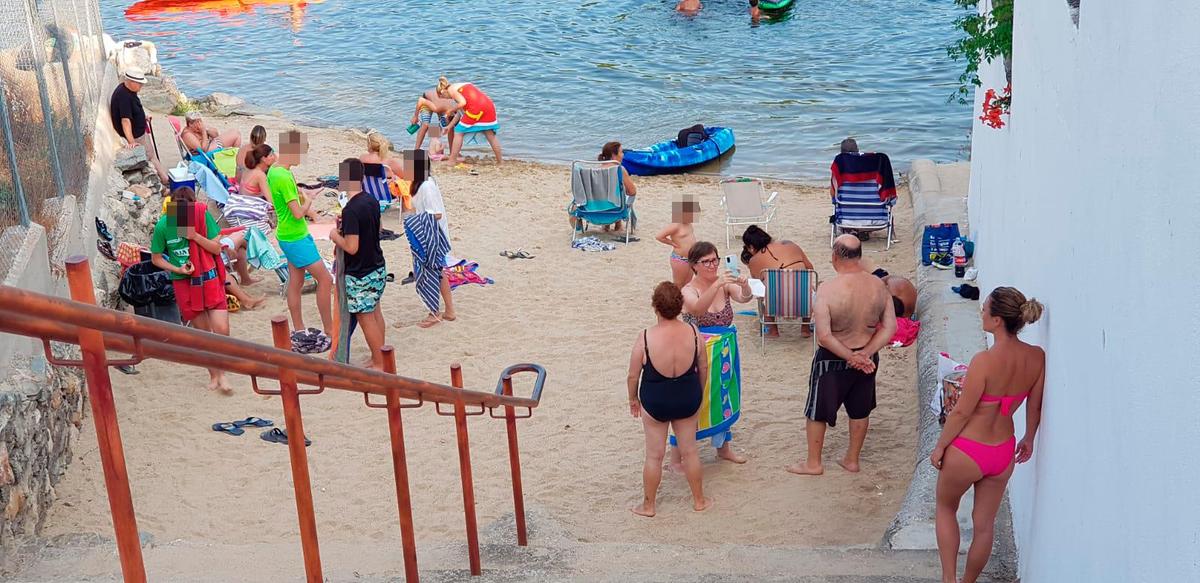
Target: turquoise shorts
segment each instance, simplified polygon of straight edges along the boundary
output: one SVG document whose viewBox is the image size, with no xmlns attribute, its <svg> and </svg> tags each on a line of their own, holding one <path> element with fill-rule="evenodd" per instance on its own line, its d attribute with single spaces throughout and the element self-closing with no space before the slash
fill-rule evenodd
<svg viewBox="0 0 1200 583">
<path fill-rule="evenodd" d="M 280 247 L 290 266 L 301 269 L 305 268 L 321 260 L 321 257 L 318 251 L 313 238 L 310 234 L 304 238 L 296 241 L 287 242 L 285 241 L 279 241 Z"/>
<path fill-rule="evenodd" d="M 381 267 L 359 278 L 346 274 L 345 279 L 347 302 L 347 311 L 352 314 L 370 313 L 375 310 L 382 296 L 386 283 L 386 267 Z"/>
</svg>

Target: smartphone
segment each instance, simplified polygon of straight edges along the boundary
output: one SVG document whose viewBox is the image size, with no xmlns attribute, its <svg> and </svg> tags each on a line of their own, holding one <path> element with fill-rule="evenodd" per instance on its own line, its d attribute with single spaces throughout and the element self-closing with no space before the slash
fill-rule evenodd
<svg viewBox="0 0 1200 583">
<path fill-rule="evenodd" d="M 730 271 L 734 277 L 739 277 L 739 267 L 736 256 L 732 255 L 727 255 L 724 259 L 724 264 L 726 269 Z"/>
</svg>

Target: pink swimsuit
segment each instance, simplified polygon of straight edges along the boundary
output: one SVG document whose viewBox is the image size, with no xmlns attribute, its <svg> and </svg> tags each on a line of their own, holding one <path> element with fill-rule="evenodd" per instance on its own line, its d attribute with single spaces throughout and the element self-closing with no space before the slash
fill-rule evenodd
<svg viewBox="0 0 1200 583">
<path fill-rule="evenodd" d="M 976 462 L 984 477 L 1000 475 L 1005 472 L 1013 461 L 1016 443 L 1014 435 L 1004 442 L 994 445 L 984 444 L 962 437 L 955 438 L 951 444 Z M 1002 414 L 1011 416 L 1029 394 L 1024 393 L 1016 396 L 998 396 L 983 394 L 980 398 L 980 402 L 999 402 Z"/>
</svg>

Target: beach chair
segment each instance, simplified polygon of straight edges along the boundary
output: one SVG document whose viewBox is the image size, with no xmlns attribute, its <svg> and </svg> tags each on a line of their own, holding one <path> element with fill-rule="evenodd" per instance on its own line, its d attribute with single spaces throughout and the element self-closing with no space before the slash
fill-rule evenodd
<svg viewBox="0 0 1200 583">
<path fill-rule="evenodd" d="M 777 211 L 776 199 L 779 193 L 771 192 L 768 197 L 762 180 L 754 178 L 735 177 L 722 180 L 720 186 L 722 193 L 721 205 L 725 208 L 726 217 L 725 221 L 727 234 L 726 249 L 730 248 L 731 229 L 736 225 L 762 224 L 767 227 Z"/>
<path fill-rule="evenodd" d="M 382 164 L 372 163 L 364 163 L 364 174 L 362 183 L 363 191 L 371 195 L 378 201 L 381 213 L 385 211 L 393 204 L 393 197 L 390 188 L 388 167 Z"/>
<path fill-rule="evenodd" d="M 571 182 L 572 200 L 568 208 L 569 215 L 578 220 L 578 225 L 572 229 L 572 242 L 587 229 L 588 224 L 597 225 L 610 225 L 623 220 L 627 221 L 625 232 L 625 243 L 628 244 L 634 227 L 632 203 L 625 194 L 622 179 L 622 168 L 618 165 L 608 165 L 604 162 L 582 161 L 573 161 L 571 168 Z"/>
<path fill-rule="evenodd" d="M 833 199 L 834 213 L 830 218 L 831 228 L 830 244 L 832 248 L 834 239 L 843 231 L 871 232 L 878 231 L 886 231 L 887 240 L 885 248 L 890 250 L 891 243 L 897 242 L 894 236 L 894 224 L 893 207 L 897 199 L 893 197 L 886 200 L 880 200 L 879 186 L 874 180 L 864 182 L 845 182 L 838 186 L 836 194 Z"/>
<path fill-rule="evenodd" d="M 815 270 L 765 269 L 761 278 L 765 287 L 765 296 L 758 298 L 759 328 L 762 348 L 765 352 L 765 326 L 771 323 L 778 326 L 796 324 L 812 326 L 813 322 L 814 295 L 818 282 L 818 275 Z M 815 344 L 815 329 L 812 336 Z"/>
<path fill-rule="evenodd" d="M 183 125 L 180 118 L 173 116 L 167 116 L 168 121 L 172 127 L 177 147 L 182 160 L 196 162 L 208 168 L 219 180 L 227 191 L 236 191 L 231 182 L 220 170 L 213 159 L 208 153 L 201 150 L 194 154 L 190 152 L 182 137 Z"/>
</svg>

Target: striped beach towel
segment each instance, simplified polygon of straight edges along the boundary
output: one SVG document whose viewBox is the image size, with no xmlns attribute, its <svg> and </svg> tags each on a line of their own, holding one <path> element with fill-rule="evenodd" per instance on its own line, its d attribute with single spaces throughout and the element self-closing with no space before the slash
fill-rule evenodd
<svg viewBox="0 0 1200 583">
<path fill-rule="evenodd" d="M 416 290 L 423 302 L 431 313 L 436 314 L 440 312 L 440 285 L 443 272 L 446 266 L 446 256 L 450 251 L 450 245 L 445 233 L 440 227 L 433 214 L 418 211 L 403 218 L 404 229 L 413 255 L 413 270 Z"/>
</svg>

